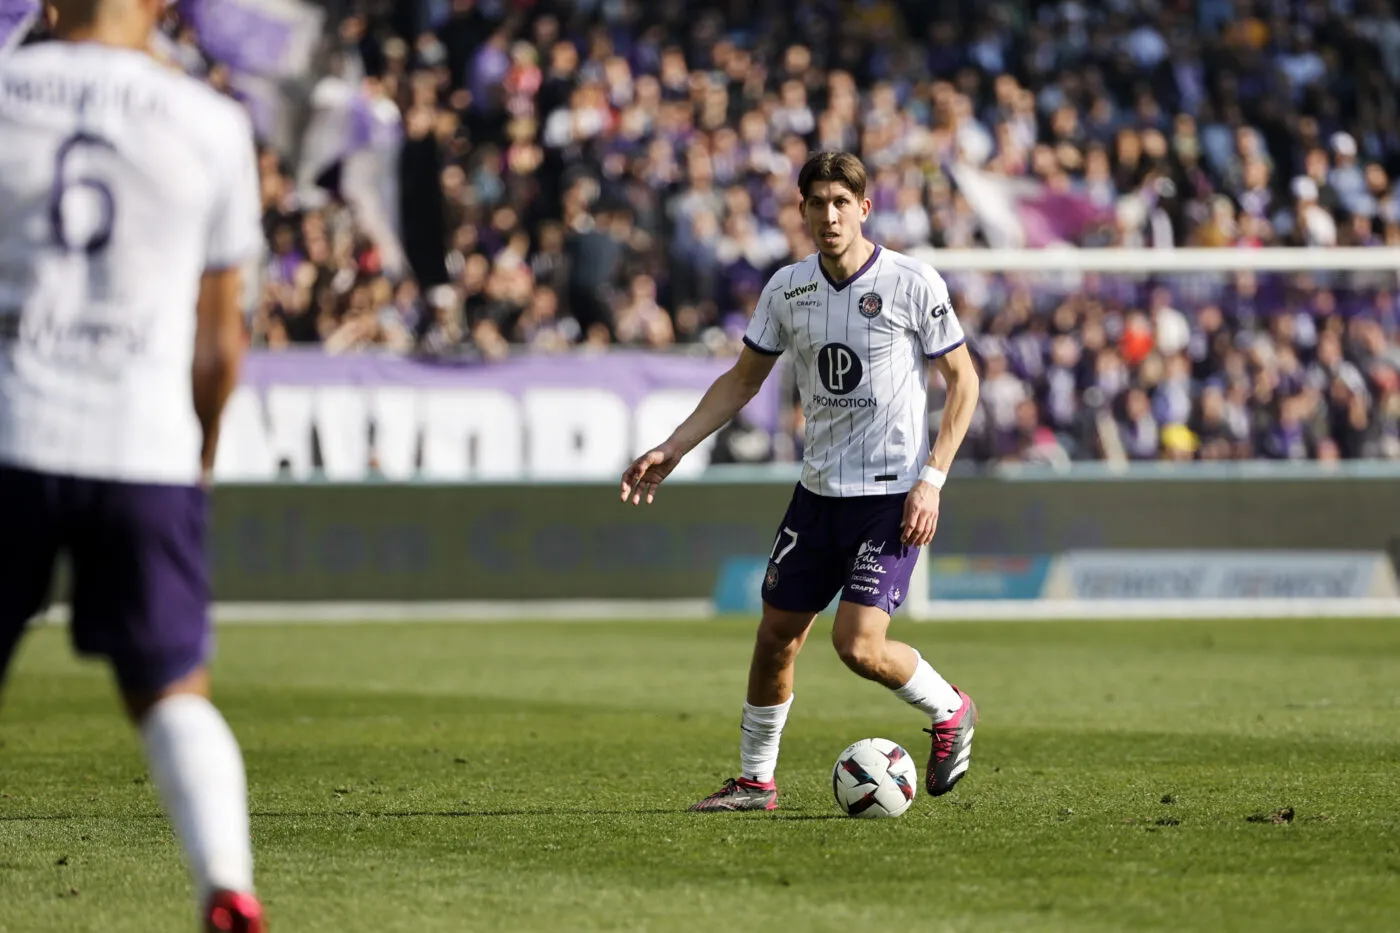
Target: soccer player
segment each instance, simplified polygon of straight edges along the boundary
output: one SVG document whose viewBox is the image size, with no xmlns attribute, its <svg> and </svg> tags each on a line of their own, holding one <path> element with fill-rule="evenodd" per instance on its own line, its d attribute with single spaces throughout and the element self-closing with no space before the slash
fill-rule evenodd
<svg viewBox="0 0 1400 933">
<path fill-rule="evenodd" d="M 781 735 L 793 699 L 794 663 L 817 614 L 840 592 L 832 636 L 839 657 L 857 674 L 884 685 L 931 718 L 932 749 L 924 780 L 931 795 L 950 791 L 968 769 L 977 711 L 971 699 L 937 673 L 911 646 L 886 638 L 891 615 L 903 601 L 918 554 L 935 533 L 946 472 L 964 438 L 978 399 L 979 380 L 943 280 L 930 266 L 867 241 L 861 228 L 871 209 L 863 164 L 849 153 L 819 153 L 806 162 L 798 178 L 802 211 L 819 252 L 776 272 L 759 298 L 737 365 L 715 381 L 694 411 L 663 444 L 636 459 L 621 478 L 622 501 L 651 503 L 659 485 L 686 454 L 732 418 L 754 397 L 781 354 L 790 354 L 806 417 L 803 471 L 773 544 L 762 591 L 763 604 L 742 715 L 739 776 L 690 808 L 701 811 L 774 809 L 777 798 L 775 774 Z M 927 360 L 933 360 L 949 386 L 947 408 L 930 455 L 927 419 Z"/>
<path fill-rule="evenodd" d="M 232 101 L 146 55 L 148 37 L 165 10 L 165 0 L 56 0 L 56 41 L 22 48 L 0 62 L 0 596 L 0 677 L 27 622 L 46 600 L 57 555 L 66 551 L 72 568 L 71 635 L 77 651 L 109 660 L 193 876 L 204 930 L 255 933 L 265 928 L 253 884 L 245 773 L 239 745 L 209 696 L 210 598 L 205 555 L 206 493 L 223 405 L 234 386 L 243 344 L 239 269 L 263 249 L 251 122 Z"/>
</svg>

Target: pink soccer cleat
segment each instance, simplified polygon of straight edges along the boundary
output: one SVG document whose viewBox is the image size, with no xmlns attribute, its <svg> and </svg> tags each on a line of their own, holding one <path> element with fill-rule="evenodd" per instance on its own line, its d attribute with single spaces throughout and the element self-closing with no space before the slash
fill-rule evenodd
<svg viewBox="0 0 1400 933">
<path fill-rule="evenodd" d="M 965 774 L 970 766 L 971 745 L 977 720 L 976 706 L 970 697 L 958 688 L 954 687 L 963 702 L 957 712 L 950 718 L 924 730 L 932 736 L 932 747 L 926 770 L 925 780 L 927 792 L 932 796 L 938 796 L 948 793 Z"/>
<path fill-rule="evenodd" d="M 690 807 L 690 811 L 721 811 L 774 810 L 777 805 L 777 791 L 775 781 L 759 782 L 740 777 L 728 779 L 719 790 Z"/>
</svg>

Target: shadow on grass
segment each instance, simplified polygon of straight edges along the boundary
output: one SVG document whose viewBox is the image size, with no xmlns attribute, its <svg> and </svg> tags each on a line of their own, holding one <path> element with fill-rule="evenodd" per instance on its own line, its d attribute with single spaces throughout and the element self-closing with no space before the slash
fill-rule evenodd
<svg viewBox="0 0 1400 933">
<path fill-rule="evenodd" d="M 595 808 L 540 808 L 536 809 L 463 810 L 431 811 L 405 811 L 361 812 L 352 815 L 371 817 L 406 818 L 436 817 L 441 818 L 511 817 L 549 816 L 600 816 L 663 815 L 684 812 L 672 809 L 654 808 L 615 809 Z M 255 813 L 254 816 L 292 816 L 301 814 Z"/>
<path fill-rule="evenodd" d="M 366 812 L 357 815 L 384 817 L 500 817 L 523 816 L 644 816 L 675 815 L 698 819 L 724 819 L 716 814 L 690 814 L 686 809 L 656 808 L 617 809 L 590 808 L 543 808 L 539 809 L 431 811 L 410 811 Z M 755 812 L 744 814 L 750 819 L 767 819 L 785 821 L 842 820 L 849 818 L 838 814 L 782 813 Z M 264 814 L 254 813 L 254 816 L 292 816 L 301 814 Z"/>
<path fill-rule="evenodd" d="M 251 811 L 252 819 L 321 818 L 334 817 L 359 819 L 366 818 L 475 818 L 543 816 L 614 816 L 675 814 L 685 811 L 670 809 L 641 809 L 544 808 L 532 809 L 410 811 L 331 810 L 281 811 Z M 156 813 L 115 815 L 111 814 L 70 813 L 34 815 L 21 814 L 0 816 L 0 823 L 38 821 L 100 820 L 106 821 L 165 820 L 165 814 Z"/>
<path fill-rule="evenodd" d="M 483 809 L 400 811 L 347 810 L 270 811 L 254 810 L 250 816 L 255 819 L 319 818 L 332 817 L 355 819 L 384 818 L 482 818 L 572 816 L 639 816 L 684 815 L 689 812 L 682 808 L 541 808 L 537 809 Z M 35 815 L 16 814 L 0 816 L 0 823 L 36 821 L 102 820 L 165 820 L 162 813 L 128 814 L 117 815 L 109 814 L 71 813 Z M 751 816 L 783 821 L 843 820 L 848 818 L 838 814 L 779 813 L 761 813 Z M 714 816 L 697 814 L 695 818 L 706 819 Z"/>
</svg>

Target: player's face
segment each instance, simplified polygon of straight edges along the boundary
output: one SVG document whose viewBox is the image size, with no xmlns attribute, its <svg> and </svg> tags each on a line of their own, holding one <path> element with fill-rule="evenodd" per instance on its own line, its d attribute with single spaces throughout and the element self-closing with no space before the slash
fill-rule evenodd
<svg viewBox="0 0 1400 933">
<path fill-rule="evenodd" d="M 830 257 L 838 257 L 853 245 L 860 235 L 862 224 L 869 214 L 872 205 L 869 199 L 859 199 L 845 186 L 839 182 L 821 181 L 812 184 L 802 206 L 809 231 L 820 251 Z"/>
</svg>

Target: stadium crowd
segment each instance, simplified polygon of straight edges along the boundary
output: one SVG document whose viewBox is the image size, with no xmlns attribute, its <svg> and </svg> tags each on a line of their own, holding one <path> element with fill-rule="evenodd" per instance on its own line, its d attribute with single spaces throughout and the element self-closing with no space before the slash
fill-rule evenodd
<svg viewBox="0 0 1400 933">
<path fill-rule="evenodd" d="M 730 354 L 768 274 L 813 251 L 794 199 L 794 175 L 810 150 L 857 151 L 871 169 L 869 237 L 889 247 L 951 249 L 1034 242 L 971 195 L 1014 180 L 1055 201 L 1047 237 L 1079 246 L 1230 247 L 1400 244 L 1400 110 L 1400 19 L 1379 0 L 1116 0 L 1109 2 L 802 0 L 776 4 L 686 0 L 453 0 L 391 3 L 361 1 L 336 37 L 336 67 L 403 114 L 404 244 L 414 274 L 392 281 L 344 208 L 305 206 L 288 161 L 268 149 L 261 160 L 270 258 L 251 332 L 256 345 L 484 356 L 616 345 Z M 1400 355 L 1394 275 L 1339 281 L 1316 275 L 1167 276 L 1153 282 L 1100 276 L 1079 280 L 950 274 L 957 307 L 986 375 L 969 452 L 979 460 L 1400 457 Z M 793 456 L 802 431 L 796 408 L 789 443 L 735 445 L 735 457 Z"/>
</svg>

